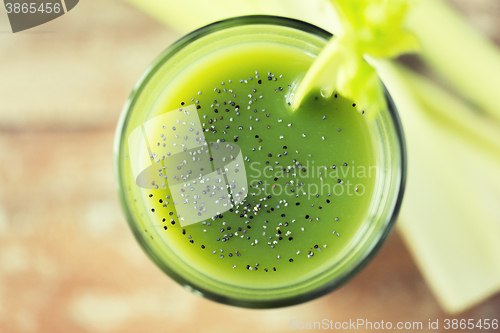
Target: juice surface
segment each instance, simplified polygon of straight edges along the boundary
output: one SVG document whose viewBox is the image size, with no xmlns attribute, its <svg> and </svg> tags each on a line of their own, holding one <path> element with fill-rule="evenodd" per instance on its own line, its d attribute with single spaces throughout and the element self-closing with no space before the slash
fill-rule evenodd
<svg viewBox="0 0 500 333">
<path fill-rule="evenodd" d="M 234 162 L 246 178 L 247 185 L 243 196 L 227 195 L 233 206 L 221 213 L 194 223 L 180 219 L 179 208 L 185 198 L 175 198 L 170 186 L 198 179 L 195 172 L 185 180 L 171 174 L 163 183 L 157 182 L 154 189 L 143 188 L 141 202 L 147 207 L 148 217 L 159 230 L 163 240 L 186 263 L 207 276 L 228 284 L 253 288 L 274 288 L 298 283 L 318 274 L 335 264 L 349 249 L 366 226 L 366 218 L 374 190 L 376 166 L 372 143 L 364 115 L 356 111 L 353 102 L 338 96 L 325 100 L 318 91 L 305 100 L 301 108 L 293 112 L 286 102 L 294 83 L 310 66 L 315 57 L 293 47 L 263 42 L 249 42 L 243 45 L 231 46 L 200 59 L 178 75 L 165 89 L 162 97 L 148 116 L 148 120 L 170 112 L 182 114 L 181 109 L 196 113 L 202 132 L 198 134 L 206 148 L 205 154 L 199 152 L 197 156 L 209 157 L 213 172 L 216 168 L 212 143 L 221 145 L 230 144 L 241 151 L 241 160 Z M 158 161 L 160 176 L 168 174 L 160 169 L 172 155 L 164 157 L 172 142 L 165 141 L 166 132 L 178 125 L 174 122 L 147 127 L 150 151 Z M 194 156 L 186 153 L 176 155 L 181 166 Z M 229 177 L 222 182 L 222 187 L 232 182 Z M 196 201 L 196 190 L 188 199 Z"/>
</svg>

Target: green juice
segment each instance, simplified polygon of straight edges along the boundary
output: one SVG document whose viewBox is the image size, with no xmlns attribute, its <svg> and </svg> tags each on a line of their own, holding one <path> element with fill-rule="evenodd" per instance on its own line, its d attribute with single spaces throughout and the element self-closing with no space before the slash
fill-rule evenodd
<svg viewBox="0 0 500 333">
<path fill-rule="evenodd" d="M 314 89 L 295 112 L 290 105 L 303 77 L 332 35 L 320 29 L 296 20 L 267 16 L 251 16 L 225 20 L 202 28 L 182 38 L 167 49 L 145 72 L 134 88 L 126 103 L 117 128 L 115 143 L 115 165 L 119 197 L 129 226 L 145 252 L 165 273 L 196 294 L 224 303 L 247 307 L 275 307 L 295 304 L 318 297 L 338 287 L 351 278 L 372 258 L 391 230 L 401 203 L 405 180 L 406 161 L 403 134 L 397 114 L 387 94 L 388 108 L 371 116 L 358 111 L 355 102 L 336 94 L 327 99 Z"/>
<path fill-rule="evenodd" d="M 164 242 L 177 258 L 202 276 L 233 286 L 260 289 L 285 287 L 306 281 L 330 268 L 346 255 L 368 227 L 367 222 L 375 188 L 376 159 L 365 115 L 357 111 L 353 102 L 337 96 L 325 100 L 318 91 L 311 94 L 297 111 L 293 112 L 288 104 L 297 83 L 311 65 L 316 56 L 297 47 L 262 41 L 250 41 L 240 45 L 228 46 L 205 55 L 178 73 L 165 87 L 146 119 L 168 114 L 182 114 L 186 110 L 195 114 L 203 131 L 197 135 L 202 158 L 211 170 L 199 177 L 195 165 L 182 160 L 194 157 L 186 152 L 177 154 L 177 163 L 167 161 L 174 156 L 165 156 L 172 144 L 181 144 L 185 131 L 176 139 L 167 139 L 181 118 L 170 117 L 170 123 L 160 123 L 144 127 L 141 132 L 147 132 L 147 149 L 152 158 L 156 175 L 144 178 L 146 182 L 161 177 L 148 188 L 141 188 L 137 200 L 146 213 L 142 218 L 150 221 L 150 228 L 156 229 L 155 241 Z M 213 145 L 231 144 L 240 149 L 241 159 L 238 165 L 248 186 L 242 186 L 244 194 L 237 198 L 227 189 L 229 204 L 223 212 L 194 223 L 181 219 L 180 207 L 184 198 L 176 198 L 169 186 L 208 177 L 206 173 L 216 169 Z M 178 163 L 178 174 L 167 172 Z M 231 180 L 221 177 L 226 188 Z M 193 206 L 199 207 L 204 199 L 199 199 Z M 187 179 L 181 179 L 189 171 L 193 171 Z M 198 194 L 194 189 L 191 199 Z"/>
</svg>

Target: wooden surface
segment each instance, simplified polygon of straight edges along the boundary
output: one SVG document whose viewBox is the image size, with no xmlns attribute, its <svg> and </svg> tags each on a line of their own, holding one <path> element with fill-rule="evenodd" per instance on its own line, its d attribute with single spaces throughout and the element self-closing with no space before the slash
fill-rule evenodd
<svg viewBox="0 0 500 333">
<path fill-rule="evenodd" d="M 143 253 L 126 224 L 118 203 L 112 168 L 112 147 L 115 124 L 124 101 L 140 74 L 156 56 L 178 36 L 122 2 L 85 0 L 66 16 L 28 32 L 14 35 L 6 33 L 5 16 L 0 18 L 0 82 L 0 332 L 283 332 L 290 331 L 290 320 L 317 321 L 325 318 L 339 322 L 361 319 L 377 322 L 426 322 L 451 318 L 480 319 L 500 317 L 500 295 L 458 316 L 449 316 L 441 311 L 396 232 L 392 234 L 376 258 L 355 278 L 339 290 L 312 302 L 288 308 L 271 310 L 248 310 L 221 305 L 198 297 L 183 289 L 160 271 Z"/>
</svg>

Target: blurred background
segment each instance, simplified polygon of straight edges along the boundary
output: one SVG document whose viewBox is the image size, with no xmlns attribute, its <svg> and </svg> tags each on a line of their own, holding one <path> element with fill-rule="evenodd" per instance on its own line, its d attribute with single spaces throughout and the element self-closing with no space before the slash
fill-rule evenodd
<svg viewBox="0 0 500 333">
<path fill-rule="evenodd" d="M 70 13 L 44 25 L 16 34 L 11 33 L 5 11 L 0 10 L 0 332 L 284 332 L 290 330 L 290 320 L 313 321 L 327 318 L 336 321 L 357 320 L 407 322 L 452 319 L 500 319 L 500 295 L 496 295 L 466 311 L 452 315 L 443 312 L 422 277 L 396 229 L 374 260 L 357 276 L 338 291 L 302 305 L 272 310 L 248 310 L 221 305 L 201 298 L 185 290 L 160 271 L 146 256 L 133 237 L 120 210 L 114 183 L 112 152 L 114 130 L 122 107 L 135 82 L 154 58 L 181 35 L 125 2 L 117 0 L 84 0 Z M 498 44 L 500 40 L 500 5 L 498 0 L 450 0 L 451 4 L 463 13 L 469 22 Z"/>
</svg>

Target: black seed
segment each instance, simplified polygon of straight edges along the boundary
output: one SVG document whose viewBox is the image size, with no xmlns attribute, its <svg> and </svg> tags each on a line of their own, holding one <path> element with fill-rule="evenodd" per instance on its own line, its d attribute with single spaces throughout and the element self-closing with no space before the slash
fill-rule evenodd
<svg viewBox="0 0 500 333">
<path fill-rule="evenodd" d="M 293 259 L 289 259 L 289 262 L 293 262 Z"/>
<path fill-rule="evenodd" d="M 300 204 L 300 202 L 298 202 L 297 201 L 296 206 L 299 206 Z"/>
<path fill-rule="evenodd" d="M 260 80 L 258 80 L 258 84 L 261 84 L 263 82 Z"/>
<path fill-rule="evenodd" d="M 202 247 L 200 248 L 205 249 L 205 246 L 203 245 L 200 246 Z"/>
<path fill-rule="evenodd" d="M 150 199 L 152 197 L 154 196 L 151 194 L 149 194 Z"/>
<path fill-rule="evenodd" d="M 181 105 L 185 105 L 185 103 L 183 102 L 181 102 Z"/>
<path fill-rule="evenodd" d="M 202 106 L 198 105 L 197 104 L 196 109 L 200 109 L 201 107 Z"/>
<path fill-rule="evenodd" d="M 167 226 L 164 226 L 164 230 L 167 230 L 168 229 Z"/>
<path fill-rule="evenodd" d="M 289 241 L 292 241 L 293 239 L 293 237 L 289 237 Z"/>
<path fill-rule="evenodd" d="M 306 214 L 305 219 L 308 219 L 309 217 L 309 215 L 307 215 Z"/>
<path fill-rule="evenodd" d="M 155 211 L 154 207 L 153 209 L 151 209 L 152 212 L 156 212 Z"/>
</svg>

